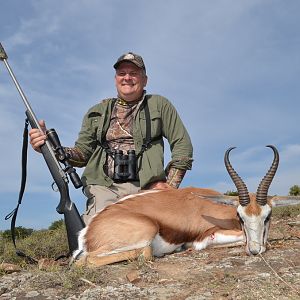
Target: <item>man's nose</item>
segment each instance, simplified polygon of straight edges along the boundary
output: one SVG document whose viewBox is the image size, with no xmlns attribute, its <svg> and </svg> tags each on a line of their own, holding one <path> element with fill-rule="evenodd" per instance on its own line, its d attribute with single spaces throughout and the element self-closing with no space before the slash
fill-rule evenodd
<svg viewBox="0 0 300 300">
<path fill-rule="evenodd" d="M 125 80 L 128 80 L 132 79 L 133 76 L 129 73 L 126 73 L 124 77 Z"/>
</svg>

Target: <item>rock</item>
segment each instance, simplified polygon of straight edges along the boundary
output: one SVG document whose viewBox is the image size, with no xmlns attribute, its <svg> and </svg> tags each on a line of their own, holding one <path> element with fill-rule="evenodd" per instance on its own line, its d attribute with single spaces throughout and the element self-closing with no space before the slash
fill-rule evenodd
<svg viewBox="0 0 300 300">
<path fill-rule="evenodd" d="M 142 279 L 139 276 L 139 272 L 137 270 L 133 270 L 128 273 L 126 275 L 127 280 L 131 283 L 136 283 L 140 281 Z"/>
</svg>

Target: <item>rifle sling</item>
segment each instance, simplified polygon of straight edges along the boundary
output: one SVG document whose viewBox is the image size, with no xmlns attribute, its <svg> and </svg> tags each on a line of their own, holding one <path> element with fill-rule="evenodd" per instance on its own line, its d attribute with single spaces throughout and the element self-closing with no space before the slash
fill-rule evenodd
<svg viewBox="0 0 300 300">
<path fill-rule="evenodd" d="M 17 207 L 5 217 L 5 221 L 11 218 L 12 216 L 11 225 L 11 235 L 14 246 L 16 250 L 16 254 L 19 256 L 26 258 L 30 263 L 32 263 L 36 264 L 37 262 L 35 259 L 27 255 L 16 247 L 16 241 L 15 228 L 17 215 L 19 207 L 22 201 L 23 195 L 25 190 L 27 173 L 27 161 L 28 139 L 28 125 L 29 123 L 27 117 L 25 120 L 25 125 L 23 135 L 22 156 L 22 169 L 21 184 L 18 199 Z"/>
</svg>

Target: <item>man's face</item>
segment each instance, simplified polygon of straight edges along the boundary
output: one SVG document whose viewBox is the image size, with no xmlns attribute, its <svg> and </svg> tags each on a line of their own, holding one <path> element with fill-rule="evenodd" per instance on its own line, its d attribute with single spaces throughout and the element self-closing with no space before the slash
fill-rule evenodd
<svg viewBox="0 0 300 300">
<path fill-rule="evenodd" d="M 130 62 L 121 62 L 116 71 L 115 78 L 115 82 L 118 94 L 119 97 L 124 100 L 129 102 L 138 100 L 142 96 L 144 88 L 147 83 L 147 77 L 143 70 L 139 68 L 134 64 Z"/>
</svg>

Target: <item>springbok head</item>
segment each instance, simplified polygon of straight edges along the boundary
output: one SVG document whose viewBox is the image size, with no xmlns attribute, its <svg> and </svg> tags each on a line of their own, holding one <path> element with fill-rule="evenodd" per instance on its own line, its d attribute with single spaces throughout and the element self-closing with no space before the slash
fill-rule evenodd
<svg viewBox="0 0 300 300">
<path fill-rule="evenodd" d="M 226 168 L 237 189 L 239 202 L 237 209 L 237 213 L 243 229 L 246 241 L 246 253 L 249 255 L 256 255 L 266 251 L 266 244 L 269 230 L 272 207 L 276 205 L 277 201 L 268 200 L 268 190 L 277 170 L 279 163 L 279 154 L 276 148 L 271 145 L 266 146 L 271 148 L 274 154 L 274 158 L 270 168 L 259 184 L 256 195 L 252 194 L 249 194 L 246 184 L 242 180 L 232 166 L 229 160 L 229 152 L 236 147 L 233 147 L 228 149 L 225 154 L 224 160 Z"/>
</svg>

